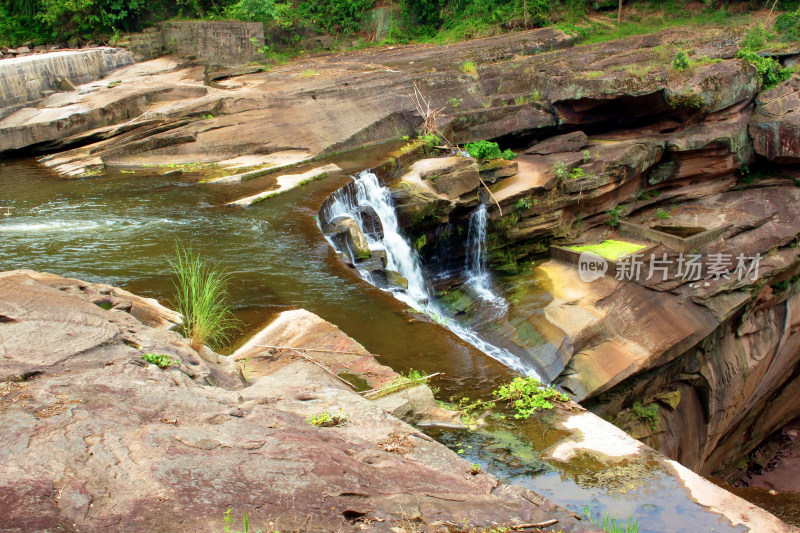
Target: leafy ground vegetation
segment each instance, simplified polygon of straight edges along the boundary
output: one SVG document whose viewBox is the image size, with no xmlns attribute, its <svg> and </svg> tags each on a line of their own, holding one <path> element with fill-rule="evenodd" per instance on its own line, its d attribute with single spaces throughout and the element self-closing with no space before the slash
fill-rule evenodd
<svg viewBox="0 0 800 533">
<path fill-rule="evenodd" d="M 368 21 L 371 10 L 378 7 L 388 7 L 390 30 L 385 43 L 427 42 L 439 43 L 487 36 L 514 30 L 555 25 L 589 43 L 621 38 L 677 26 L 728 25 L 739 28 L 755 24 L 751 12 L 765 13 L 763 3 L 714 0 L 691 1 L 673 0 L 635 0 L 622 6 L 621 22 L 617 23 L 619 3 L 613 0 L 396 0 L 386 2 L 372 0 L 14 0 L 0 0 L 0 46 L 62 42 L 73 45 L 86 42 L 115 44 L 122 33 L 138 31 L 161 20 L 184 19 L 261 21 L 270 30 L 277 30 L 288 36 L 287 43 L 290 49 L 310 32 L 338 36 L 341 47 L 374 45 Z M 772 17 L 766 17 L 761 35 L 753 35 L 754 43 L 745 48 L 753 51 L 771 44 L 800 40 L 800 13 L 797 0 L 778 0 Z"/>
</svg>

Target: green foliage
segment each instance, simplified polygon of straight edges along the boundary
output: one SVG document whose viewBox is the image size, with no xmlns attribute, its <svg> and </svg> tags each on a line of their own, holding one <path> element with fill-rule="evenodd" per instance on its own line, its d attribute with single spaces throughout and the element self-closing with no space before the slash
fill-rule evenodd
<svg viewBox="0 0 800 533">
<path fill-rule="evenodd" d="M 273 22 L 277 22 L 285 26 L 289 25 L 290 15 L 290 5 L 272 0 L 238 0 L 237 2 L 230 5 L 225 8 L 225 14 L 229 17 L 238 20 L 260 22 L 266 24 Z"/>
<path fill-rule="evenodd" d="M 792 12 L 783 13 L 776 18 L 773 28 L 780 36 L 784 42 L 800 40 L 800 7 L 798 9 Z"/>
<path fill-rule="evenodd" d="M 375 0 L 334 0 L 318 1 L 307 0 L 298 2 L 296 8 L 298 17 L 302 20 L 312 23 L 325 33 L 351 35 L 359 31 L 364 14 L 373 6 Z M 287 3 L 288 9 L 291 9 L 292 3 Z"/>
<path fill-rule="evenodd" d="M 427 243 L 426 235 L 424 234 L 416 238 L 413 243 L 415 249 L 418 250 L 422 249 Z"/>
<path fill-rule="evenodd" d="M 501 158 L 509 161 L 518 155 L 509 149 L 501 151 L 498 144 L 490 141 L 481 140 L 473 143 L 469 143 L 464 146 L 464 150 L 472 157 L 478 159 L 497 159 Z"/>
<path fill-rule="evenodd" d="M 658 426 L 659 417 L 659 413 L 657 405 L 653 403 L 645 407 L 639 402 L 635 402 L 632 408 L 633 414 L 642 419 L 649 422 L 651 429 L 656 430 Z"/>
<path fill-rule="evenodd" d="M 179 360 L 172 358 L 165 354 L 146 353 L 141 356 L 143 360 L 149 363 L 157 366 L 162 369 L 169 367 L 173 365 L 178 365 L 180 364 Z"/>
<path fill-rule="evenodd" d="M 234 509 L 228 508 L 224 514 L 224 533 L 249 533 L 250 526 L 248 517 L 247 513 L 244 514 L 243 519 L 243 530 L 239 532 L 232 531 L 233 523 L 233 519 L 231 515 Z M 259 530 L 255 533 L 262 533 L 263 530 Z"/>
<path fill-rule="evenodd" d="M 582 514 L 592 523 L 603 528 L 608 533 L 639 533 L 639 526 L 637 520 L 631 517 L 625 519 L 616 516 L 616 511 L 613 516 L 606 512 L 600 515 L 599 509 L 597 515 L 593 514 L 589 507 L 585 507 Z"/>
<path fill-rule="evenodd" d="M 582 153 L 582 160 L 584 164 L 588 163 L 591 159 L 591 155 L 589 150 L 583 150 Z"/>
<path fill-rule="evenodd" d="M 624 208 L 622 204 L 620 204 L 611 209 L 606 211 L 606 213 L 609 217 L 608 225 L 612 227 L 618 226 L 621 215 Z"/>
<path fill-rule="evenodd" d="M 306 420 L 306 422 L 317 427 L 337 427 L 345 424 L 349 417 L 341 411 L 337 414 L 331 414 L 326 411 L 312 416 L 312 417 Z"/>
<path fill-rule="evenodd" d="M 568 178 L 570 174 L 570 172 L 562 161 L 558 161 L 553 165 L 552 170 L 554 175 L 559 179 L 564 180 Z"/>
<path fill-rule="evenodd" d="M 221 347 L 237 327 L 237 322 L 233 315 L 232 307 L 227 303 L 228 293 L 227 288 L 229 277 L 221 268 L 209 265 L 201 259 L 200 255 L 193 252 L 191 248 L 184 248 L 180 243 L 176 243 L 176 258 L 169 261 L 175 277 L 174 284 L 176 291 L 176 309 L 184 316 L 183 331 L 194 349 L 199 349 L 205 344 L 213 349 Z"/>
<path fill-rule="evenodd" d="M 672 65 L 675 70 L 681 72 L 687 69 L 690 65 L 688 56 L 686 52 L 681 50 L 677 52 L 673 60 Z"/>
<path fill-rule="evenodd" d="M 659 219 L 669 219 L 671 216 L 671 210 L 665 210 L 661 208 L 658 208 L 655 214 L 655 217 Z"/>
<path fill-rule="evenodd" d="M 515 205 L 515 209 L 519 211 L 530 209 L 537 201 L 530 196 L 527 196 L 520 198 L 516 201 Z"/>
<path fill-rule="evenodd" d="M 550 402 L 569 402 L 569 396 L 558 391 L 551 386 L 545 386 L 537 379 L 528 376 L 514 378 L 511 382 L 493 391 L 493 396 L 499 400 L 504 400 L 515 409 L 515 419 L 527 419 L 536 411 L 542 409 L 552 409 L 554 405 Z"/>
<path fill-rule="evenodd" d="M 470 428 L 474 428 L 477 424 L 479 419 L 484 412 L 494 409 L 494 403 L 481 400 L 475 400 L 465 397 L 458 399 L 451 397 L 450 400 L 451 403 L 445 405 L 446 408 L 452 409 L 460 411 L 462 422 Z"/>
<path fill-rule="evenodd" d="M 782 67 L 778 61 L 770 57 L 763 57 L 752 51 L 745 49 L 741 49 L 736 53 L 736 57 L 745 60 L 754 66 L 760 75 L 762 80 L 763 89 L 768 89 L 792 77 L 789 69 Z"/>
<path fill-rule="evenodd" d="M 749 29 L 740 43 L 741 48 L 754 51 L 764 48 L 770 39 L 771 34 L 760 24 Z"/>
</svg>

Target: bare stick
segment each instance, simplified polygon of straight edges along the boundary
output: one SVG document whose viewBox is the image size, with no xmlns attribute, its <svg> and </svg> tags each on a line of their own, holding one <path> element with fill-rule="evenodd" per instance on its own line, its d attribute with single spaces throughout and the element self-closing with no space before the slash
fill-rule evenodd
<svg viewBox="0 0 800 533">
<path fill-rule="evenodd" d="M 326 349 L 321 349 L 307 348 L 284 346 L 262 345 L 254 345 L 254 346 L 274 349 L 285 350 L 311 351 L 314 352 L 337 353 L 343 354 L 362 355 L 369 355 L 373 357 L 379 357 L 378 354 L 365 353 L 353 351 L 346 351 Z"/>
<path fill-rule="evenodd" d="M 368 396 L 373 395 L 377 393 L 403 384 L 403 383 L 394 383 L 387 386 L 377 389 L 366 391 L 361 392 L 364 396 Z M 434 376 L 442 374 L 441 372 L 437 372 L 420 378 L 414 379 L 409 379 L 409 382 L 413 383 L 414 382 L 424 381 Z"/>
<path fill-rule="evenodd" d="M 509 529 L 514 530 L 520 530 L 525 529 L 546 527 L 558 523 L 557 519 L 550 520 L 538 523 L 523 524 L 510 526 Z"/>
<path fill-rule="evenodd" d="M 296 354 L 296 355 L 305 359 L 319 367 L 328 373 L 335 378 L 344 383 L 350 387 L 354 390 L 357 390 L 357 387 L 342 378 L 324 366 L 308 356 L 301 353 Z"/>
<path fill-rule="evenodd" d="M 479 180 L 481 184 L 485 187 L 490 196 L 497 206 L 501 217 L 502 215 L 503 217 L 502 209 L 499 203 L 494 196 L 492 192 L 481 178 L 479 176 Z"/>
</svg>

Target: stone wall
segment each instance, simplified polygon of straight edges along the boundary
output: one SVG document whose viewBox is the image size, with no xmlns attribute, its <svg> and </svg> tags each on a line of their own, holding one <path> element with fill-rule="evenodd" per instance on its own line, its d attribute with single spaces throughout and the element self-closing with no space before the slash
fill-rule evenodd
<svg viewBox="0 0 800 533">
<path fill-rule="evenodd" d="M 40 100 L 43 92 L 53 90 L 57 78 L 67 79 L 74 85 L 84 84 L 101 78 L 114 69 L 129 65 L 134 62 L 133 56 L 128 50 L 104 47 L 85 50 L 68 50 L 7 59 L 0 62 L 0 118 L 27 104 Z"/>
<path fill-rule="evenodd" d="M 173 54 L 185 57 L 192 57 L 211 65 L 225 65 L 246 63 L 262 58 L 259 49 L 264 46 L 264 32 L 262 23 L 211 21 L 195 21 L 175 22 L 160 22 L 156 28 L 151 28 L 141 33 L 127 36 L 129 48 L 137 61 L 147 60 L 166 54 Z"/>
</svg>

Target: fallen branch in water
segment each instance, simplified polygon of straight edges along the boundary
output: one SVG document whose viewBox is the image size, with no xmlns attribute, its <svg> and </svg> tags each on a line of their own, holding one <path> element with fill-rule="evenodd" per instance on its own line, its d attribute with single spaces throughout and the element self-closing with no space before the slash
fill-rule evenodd
<svg viewBox="0 0 800 533">
<path fill-rule="evenodd" d="M 393 383 L 384 387 L 378 389 L 374 389 L 365 391 L 359 393 L 362 394 L 366 397 L 391 388 L 396 387 L 407 384 L 426 380 L 434 376 L 442 374 L 440 371 L 436 373 L 432 374 L 421 377 L 422 378 L 413 379 L 405 378 L 409 381 L 401 383 Z"/>
<path fill-rule="evenodd" d="M 379 357 L 379 355 L 375 354 L 352 351 L 348 351 L 327 349 L 322 349 L 306 348 L 286 346 L 260 345 L 254 345 L 257 347 L 269 348 L 273 349 L 284 350 L 309 351 L 314 352 L 335 353 L 357 355 L 368 355 L 374 357 Z"/>
<path fill-rule="evenodd" d="M 557 519 L 550 520 L 538 523 L 522 524 L 509 526 L 508 528 L 512 530 L 519 530 L 546 527 L 558 523 Z"/>
</svg>

